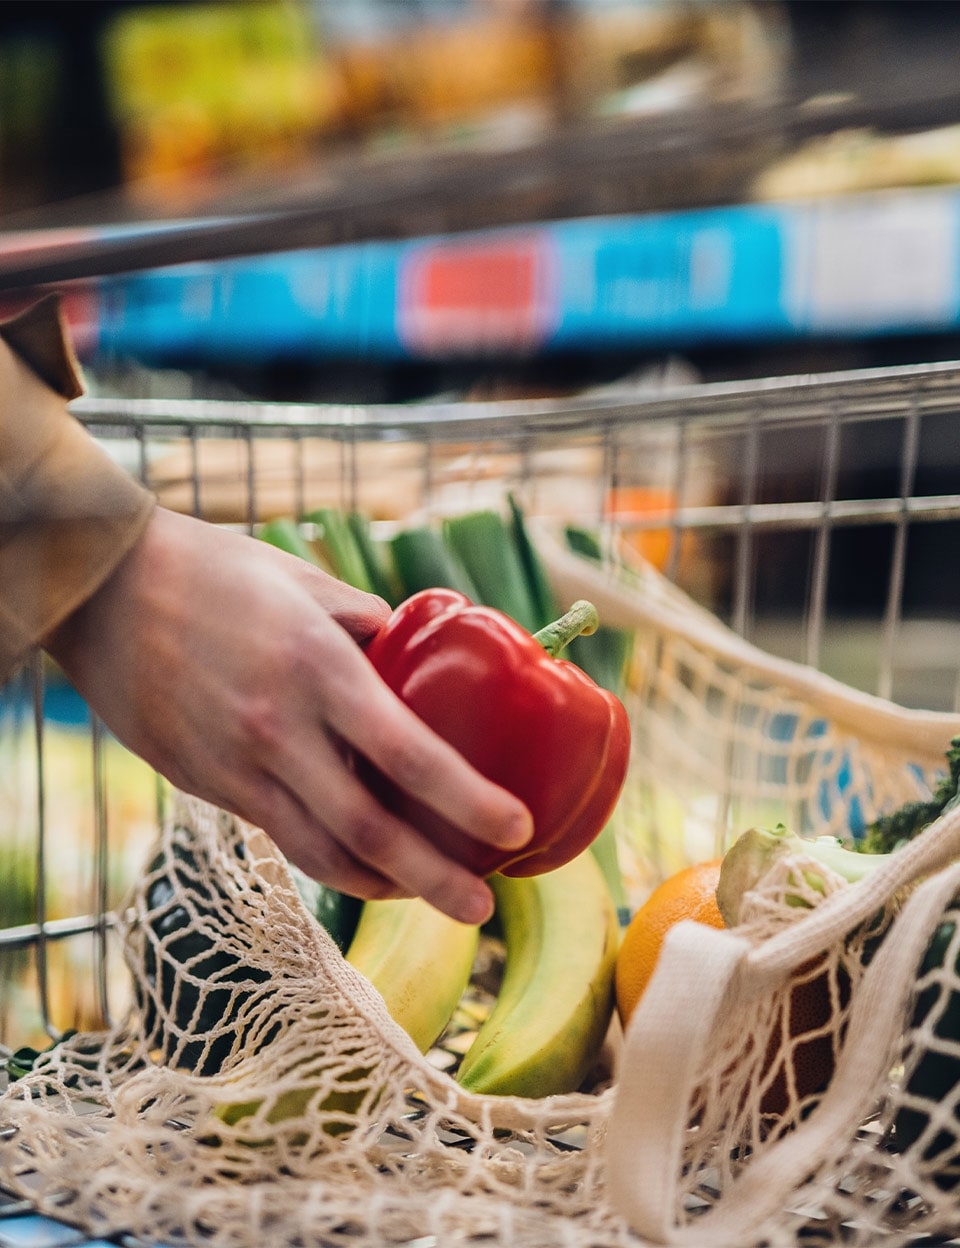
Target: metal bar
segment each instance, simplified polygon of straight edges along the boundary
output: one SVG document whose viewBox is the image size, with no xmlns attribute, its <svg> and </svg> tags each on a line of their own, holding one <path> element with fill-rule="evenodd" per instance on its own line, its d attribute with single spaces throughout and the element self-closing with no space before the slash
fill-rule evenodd
<svg viewBox="0 0 960 1248">
<path fill-rule="evenodd" d="M 99 921 L 95 935 L 93 963 L 98 1005 L 103 1022 L 107 1025 L 111 1023 L 107 983 L 107 928 L 105 917 L 108 911 L 109 847 L 106 780 L 104 752 L 104 726 L 97 715 L 91 715 L 94 815 L 94 900 Z"/>
<path fill-rule="evenodd" d="M 931 495 L 906 498 L 861 499 L 799 502 L 706 505 L 686 508 L 677 514 L 682 529 L 736 531 L 748 522 L 755 529 L 816 529 L 826 522 L 833 526 L 868 525 L 896 521 L 904 514 L 910 521 L 940 521 L 960 517 L 960 495 Z M 663 529 L 663 517 L 625 512 L 618 517 L 621 528 L 640 530 Z"/>
<path fill-rule="evenodd" d="M 138 445 L 138 472 L 139 478 L 143 485 L 149 487 L 149 469 L 146 442 L 146 430 L 144 425 L 138 424 L 135 428 L 135 434 Z"/>
<path fill-rule="evenodd" d="M 74 936 L 99 932 L 102 926 L 113 928 L 116 922 L 113 916 L 108 913 L 104 915 L 87 915 L 13 926 L 0 930 L 0 948 L 27 948 L 33 946 L 39 947 L 47 941 L 60 940 Z M 50 1032 L 54 1039 L 58 1033 Z"/>
<path fill-rule="evenodd" d="M 683 511 L 689 471 L 689 457 L 690 453 L 687 420 L 680 418 L 677 428 L 676 468 L 673 485 L 674 508 L 670 523 L 669 549 L 664 570 L 668 579 L 675 580 L 678 574 L 684 527 L 679 518 Z"/>
<path fill-rule="evenodd" d="M 810 602 L 807 614 L 807 624 L 804 645 L 804 661 L 811 666 L 818 666 L 825 618 L 831 532 L 832 526 L 831 507 L 835 499 L 840 447 L 840 428 L 839 409 L 833 403 L 827 428 L 824 452 L 822 502 L 822 520 L 815 530 L 814 556 L 811 574 Z"/>
<path fill-rule="evenodd" d="M 423 456 L 421 471 L 421 498 L 423 507 L 429 512 L 434 494 L 436 483 L 435 477 L 433 445 L 431 440 L 427 438 L 422 442 Z"/>
<path fill-rule="evenodd" d="M 255 461 L 254 432 L 252 428 L 248 427 L 243 430 L 247 459 L 247 481 L 246 479 L 248 508 L 247 519 L 247 530 L 251 535 L 255 532 L 258 518 Z"/>
<path fill-rule="evenodd" d="M 889 699 L 892 695 L 894 662 L 897 633 L 902 611 L 902 602 L 906 563 L 906 551 L 909 517 L 909 504 L 913 489 L 919 443 L 920 416 L 915 408 L 905 422 L 901 452 L 900 501 L 901 505 L 895 522 L 894 541 L 881 639 L 878 695 Z"/>
<path fill-rule="evenodd" d="M 742 491 L 742 502 L 739 508 L 740 520 L 737 526 L 737 537 L 735 557 L 732 626 L 741 636 L 747 636 L 750 619 L 750 605 L 752 598 L 753 560 L 753 536 L 754 512 L 759 461 L 759 425 L 760 413 L 757 412 L 746 433 L 743 462 Z"/>
<path fill-rule="evenodd" d="M 729 432 L 748 429 L 758 405 L 780 422 L 822 425 L 827 404 L 840 404 L 845 423 L 906 415 L 909 411 L 960 410 L 960 361 L 890 368 L 677 387 L 666 396 L 619 398 L 597 396 L 562 399 L 356 405 L 276 403 L 228 400 L 183 399 L 179 400 L 79 398 L 70 405 L 74 415 L 96 430 L 113 426 L 132 430 L 145 423 L 166 429 L 200 423 L 216 431 L 251 426 L 266 436 L 288 437 L 295 429 L 308 429 L 318 436 L 342 436 L 346 429 L 359 439 L 405 434 L 423 436 L 452 435 L 520 439 L 530 431 L 546 435 L 582 431 L 595 435 L 608 425 L 630 425 L 683 419 L 692 424 L 703 421 Z"/>
<path fill-rule="evenodd" d="M 294 517 L 298 523 L 306 512 L 306 473 L 303 434 L 297 430 L 292 436 L 292 448 L 294 460 Z"/>
<path fill-rule="evenodd" d="M 750 178 L 779 153 L 807 137 L 865 124 L 888 132 L 939 125 L 960 117 L 960 97 L 952 85 L 950 91 L 932 91 L 906 99 L 860 98 L 820 102 L 815 109 L 802 100 L 780 99 L 772 103 L 732 101 L 645 117 L 590 118 L 564 124 L 523 142 L 452 145 L 432 144 L 414 154 L 328 154 L 321 164 L 264 192 L 226 188 L 231 203 L 244 202 L 246 210 L 177 221 L 127 222 L 77 238 L 76 223 L 93 210 L 104 220 L 116 215 L 117 203 L 70 203 L 45 213 L 51 225 L 62 225 L 66 215 L 73 230 L 70 239 L 54 233 L 48 242 L 19 245 L 0 257 L 0 288 L 12 289 L 167 266 L 383 237 L 422 235 L 425 212 L 430 214 L 436 230 L 454 231 L 608 212 L 642 212 L 740 201 L 746 193 Z M 0 229 L 22 230 L 22 218 L 0 220 Z M 629 170 L 642 170 L 642 177 L 624 176 Z M 35 213 L 27 227 L 37 229 Z"/>
<path fill-rule="evenodd" d="M 35 912 L 36 922 L 35 953 L 40 1017 L 45 1031 L 52 1039 L 58 1036 L 50 1021 L 48 969 L 46 942 L 47 931 L 46 918 L 46 794 L 44 756 L 44 696 L 45 686 L 42 654 L 38 651 L 33 654 L 31 669 L 34 721 L 34 733 L 37 763 L 36 770 L 37 830 L 35 868 Z"/>
<path fill-rule="evenodd" d="M 202 516 L 201 497 L 201 478 L 199 462 L 198 431 L 196 424 L 188 427 L 189 450 L 191 470 L 191 479 L 193 499 L 193 514 L 198 518 Z"/>
<path fill-rule="evenodd" d="M 614 532 L 616 517 L 612 514 L 611 503 L 618 480 L 619 444 L 616 429 L 606 429 L 602 444 L 602 463 L 599 475 L 597 501 L 597 514 L 590 521 L 597 524 L 600 532 L 601 554 L 605 561 L 612 559 Z"/>
<path fill-rule="evenodd" d="M 359 484 L 357 441 L 353 436 L 348 436 L 341 443 L 342 464 L 344 475 L 344 479 L 341 486 L 341 500 L 347 511 L 353 512 L 358 510 Z"/>
</svg>

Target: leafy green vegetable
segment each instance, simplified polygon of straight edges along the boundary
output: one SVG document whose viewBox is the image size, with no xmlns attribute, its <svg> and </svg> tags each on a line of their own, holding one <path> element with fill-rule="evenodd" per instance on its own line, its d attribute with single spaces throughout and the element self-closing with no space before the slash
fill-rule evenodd
<svg viewBox="0 0 960 1248">
<path fill-rule="evenodd" d="M 542 628 L 560 615 L 561 611 L 536 548 L 530 538 L 523 511 L 514 496 L 510 494 L 508 501 L 510 512 L 510 530 L 527 582 L 528 590 L 538 622 L 537 629 Z"/>
<path fill-rule="evenodd" d="M 401 531 L 390 540 L 395 567 L 402 586 L 403 597 L 407 597 L 421 590 L 442 587 L 459 591 L 475 603 L 479 603 L 480 597 L 477 589 L 458 556 L 447 546 L 439 533 L 428 526 L 419 526 Z"/>
<path fill-rule="evenodd" d="M 956 806 L 960 800 L 960 736 L 953 738 L 946 753 L 947 772 L 936 788 L 930 800 L 907 803 L 891 814 L 879 818 L 867 828 L 862 843 L 864 851 L 868 853 L 880 853 L 892 851 L 898 844 L 911 839 L 942 815 Z"/>
<path fill-rule="evenodd" d="M 503 611 L 532 634 L 550 620 L 541 620 L 512 532 L 500 514 L 492 510 L 481 510 L 445 519 L 442 526 L 443 541 L 458 556 L 479 594 L 478 603 Z"/>
<path fill-rule="evenodd" d="M 569 648 L 568 656 L 588 673 L 594 681 L 619 696 L 624 692 L 628 666 L 633 649 L 633 639 L 630 632 L 602 625 L 589 639 L 576 639 Z M 587 530 L 573 526 L 567 526 L 565 533 L 567 545 L 573 552 L 597 562 L 602 560 L 602 552 L 596 536 Z"/>
<path fill-rule="evenodd" d="M 258 531 L 259 538 L 278 548 L 318 566 L 324 566 L 316 548 L 307 541 L 297 524 L 292 520 L 285 518 L 277 518 L 263 524 Z"/>
<path fill-rule="evenodd" d="M 402 591 L 389 547 L 385 542 L 375 540 L 371 533 L 369 520 L 357 512 L 347 514 L 346 520 L 364 569 L 371 592 L 376 593 L 392 606 L 397 606 L 402 596 Z"/>
<path fill-rule="evenodd" d="M 305 515 L 306 521 L 315 525 L 317 530 L 317 541 L 332 571 L 339 579 L 356 588 L 368 592 L 376 592 L 372 584 L 363 555 L 350 524 L 345 514 L 333 508 L 323 508 Z"/>
</svg>

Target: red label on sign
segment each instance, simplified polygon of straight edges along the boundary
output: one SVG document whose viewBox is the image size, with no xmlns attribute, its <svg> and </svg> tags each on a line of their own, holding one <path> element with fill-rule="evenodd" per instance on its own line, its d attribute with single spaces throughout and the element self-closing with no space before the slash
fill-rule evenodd
<svg viewBox="0 0 960 1248">
<path fill-rule="evenodd" d="M 511 351 L 526 350 L 542 344 L 555 321 L 557 305 L 556 259 L 548 235 L 528 235 L 506 239 L 422 244 L 411 251 L 400 269 L 398 334 L 407 348 L 431 353 Z"/>
</svg>

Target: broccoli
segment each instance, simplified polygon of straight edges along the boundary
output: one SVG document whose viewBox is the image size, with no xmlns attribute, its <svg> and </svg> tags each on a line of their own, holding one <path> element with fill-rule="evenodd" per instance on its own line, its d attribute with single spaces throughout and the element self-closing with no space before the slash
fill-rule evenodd
<svg viewBox="0 0 960 1248">
<path fill-rule="evenodd" d="M 936 788 L 930 800 L 909 802 L 887 816 L 882 816 L 867 827 L 862 844 L 863 851 L 868 854 L 888 853 L 899 844 L 911 839 L 941 816 L 960 802 L 960 735 L 952 739 L 946 754 L 947 772 Z"/>
</svg>

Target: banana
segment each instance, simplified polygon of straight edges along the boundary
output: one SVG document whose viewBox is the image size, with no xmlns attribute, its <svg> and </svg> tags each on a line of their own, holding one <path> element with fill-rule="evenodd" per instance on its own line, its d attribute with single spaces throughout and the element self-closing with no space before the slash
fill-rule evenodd
<svg viewBox="0 0 960 1248">
<path fill-rule="evenodd" d="M 418 898 L 365 902 L 344 957 L 374 985 L 384 999 L 389 1014 L 408 1034 L 421 1051 L 425 1053 L 446 1027 L 468 983 L 479 941 L 479 928 L 456 922 Z M 349 1130 L 349 1117 L 357 1111 L 367 1092 L 343 1089 L 330 1093 L 320 1106 L 325 1112 L 340 1115 L 324 1128 L 335 1136 Z M 301 1116 L 316 1090 L 308 1085 L 294 1088 L 277 1098 L 269 1113 L 270 1124 Z M 214 1119 L 231 1126 L 257 1113 L 263 1102 L 258 1098 L 221 1101 L 212 1111 Z M 369 1074 L 369 1069 L 359 1068 L 354 1076 L 359 1082 Z"/>
<path fill-rule="evenodd" d="M 601 871 L 589 850 L 557 870 L 535 877 L 517 878 L 495 875 L 489 881 L 495 893 L 506 950 L 504 975 L 497 1001 L 462 1062 L 456 1078 L 464 1088 L 477 1093 L 541 1097 L 578 1089 L 599 1052 L 612 1016 L 614 969 L 619 943 L 618 917 Z"/>
<path fill-rule="evenodd" d="M 395 900 L 369 901 L 364 904 L 354 936 L 346 951 L 346 959 L 374 985 L 383 997 L 389 1014 L 410 1036 L 422 1053 L 428 1050 L 447 1025 L 467 985 L 478 947 L 479 928 L 454 921 L 419 898 Z"/>
</svg>

